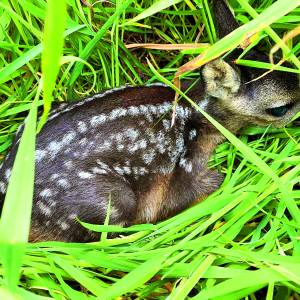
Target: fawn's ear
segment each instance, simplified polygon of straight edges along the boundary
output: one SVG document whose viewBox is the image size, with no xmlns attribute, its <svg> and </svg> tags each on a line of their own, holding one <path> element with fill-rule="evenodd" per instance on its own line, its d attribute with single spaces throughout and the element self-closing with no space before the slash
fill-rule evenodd
<svg viewBox="0 0 300 300">
<path fill-rule="evenodd" d="M 205 83 L 206 93 L 210 96 L 222 99 L 225 99 L 236 94 L 239 89 L 241 81 L 240 76 L 237 70 L 235 70 L 232 66 L 221 59 L 217 59 L 206 64 L 203 68 L 202 73 L 203 79 Z"/>
<path fill-rule="evenodd" d="M 239 27 L 239 26 L 234 17 L 230 9 L 225 0 L 214 0 L 213 3 L 213 8 L 215 19 L 216 26 L 218 34 L 218 36 L 220 39 Z"/>
</svg>

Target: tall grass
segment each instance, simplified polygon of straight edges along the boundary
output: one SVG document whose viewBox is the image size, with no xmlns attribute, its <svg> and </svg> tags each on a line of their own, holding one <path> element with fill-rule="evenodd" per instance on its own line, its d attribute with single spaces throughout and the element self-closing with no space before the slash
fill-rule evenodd
<svg viewBox="0 0 300 300">
<path fill-rule="evenodd" d="M 297 120 L 284 129 L 246 128 L 238 139 L 217 124 L 228 140 L 217 149 L 209 164 L 226 175 L 222 187 L 203 202 L 170 219 L 155 225 L 147 224 L 121 229 L 115 226 L 94 226 L 94 230 L 125 232 L 121 237 L 110 239 L 104 233 L 99 243 L 85 244 L 72 244 L 49 242 L 26 244 L 32 195 L 34 135 L 36 124 L 36 106 L 42 104 L 43 96 L 49 106 L 53 94 L 56 101 L 75 100 L 101 90 L 127 83 L 141 84 L 160 80 L 171 85 L 176 70 L 201 52 L 206 60 L 218 56 L 240 43 L 246 31 L 266 28 L 256 37 L 262 50 L 269 52 L 274 43 L 281 45 L 285 58 L 291 61 L 295 67 L 284 71 L 299 72 L 299 42 L 298 37 L 283 45 L 280 37 L 300 23 L 300 10 L 298 1 L 252 1 L 239 0 L 232 3 L 237 19 L 246 26 L 216 44 L 216 32 L 207 0 L 134 1 L 95 2 L 92 9 L 83 1 L 66 1 L 68 14 L 64 23 L 63 7 L 51 6 L 59 13 L 55 18 L 45 0 L 27 0 L 11 1 L 0 1 L 0 152 L 4 154 L 9 149 L 14 133 L 30 110 L 14 168 L 0 223 L 0 299 L 117 299 L 211 299 L 299 299 L 300 290 L 299 187 L 299 151 L 300 129 Z M 127 50 L 125 43 L 191 43 L 196 42 L 215 44 L 211 47 L 178 51 L 168 51 L 145 49 Z M 44 47 L 43 61 L 58 68 L 47 79 L 45 65 L 41 68 L 41 55 Z M 238 63 L 255 67 L 272 67 L 265 64 L 240 59 Z M 66 37 L 56 81 L 59 63 L 61 34 Z M 195 70 L 186 76 L 197 78 L 199 71 Z M 52 0 L 52 4 L 63 5 L 63 1 Z M 50 27 L 46 27 L 43 39 L 43 25 L 48 22 Z M 42 85 L 40 70 L 44 72 Z M 40 93 L 44 85 L 44 96 Z"/>
</svg>

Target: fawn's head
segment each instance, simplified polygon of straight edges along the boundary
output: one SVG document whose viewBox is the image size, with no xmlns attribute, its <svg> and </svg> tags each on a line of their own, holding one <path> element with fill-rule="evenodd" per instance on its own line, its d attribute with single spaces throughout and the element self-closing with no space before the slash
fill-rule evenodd
<svg viewBox="0 0 300 300">
<path fill-rule="evenodd" d="M 237 116 L 241 116 L 245 122 L 264 126 L 272 124 L 277 127 L 283 126 L 288 123 L 291 119 L 300 109 L 300 85 L 299 78 L 297 74 L 278 71 L 273 71 L 255 81 L 255 79 L 260 76 L 268 70 L 239 66 L 230 62 L 231 54 L 230 58 L 225 60 L 219 59 L 211 62 L 204 66 L 202 73 L 205 84 L 207 94 L 212 97 L 217 98 L 216 101 L 220 102 L 221 107 Z M 238 26 L 227 4 L 222 0 L 214 0 L 214 12 L 220 39 L 228 34 Z M 251 49 L 245 56 L 246 59 L 268 62 L 268 56 L 254 49 Z"/>
</svg>

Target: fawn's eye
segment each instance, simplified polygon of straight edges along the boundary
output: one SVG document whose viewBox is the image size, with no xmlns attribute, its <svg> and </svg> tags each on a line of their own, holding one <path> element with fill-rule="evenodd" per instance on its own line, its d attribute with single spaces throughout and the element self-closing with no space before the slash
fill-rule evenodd
<svg viewBox="0 0 300 300">
<path fill-rule="evenodd" d="M 267 109 L 266 112 L 271 115 L 277 117 L 281 117 L 285 115 L 292 106 L 293 104 L 291 103 L 289 104 L 288 104 L 281 106 Z"/>
</svg>

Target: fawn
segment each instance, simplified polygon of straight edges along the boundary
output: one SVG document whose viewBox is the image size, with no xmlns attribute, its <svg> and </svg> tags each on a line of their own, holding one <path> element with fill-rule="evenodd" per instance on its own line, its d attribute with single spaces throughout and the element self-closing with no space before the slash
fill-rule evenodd
<svg viewBox="0 0 300 300">
<path fill-rule="evenodd" d="M 224 137 L 203 117 L 182 100 L 176 107 L 175 125 L 171 127 L 173 90 L 161 84 L 154 84 L 145 86 L 116 88 L 86 98 L 79 102 L 65 105 L 52 112 L 46 124 L 37 137 L 35 186 L 30 241 L 55 240 L 79 242 L 94 241 L 99 238 L 99 234 L 91 232 L 79 224 L 78 219 L 88 223 L 102 224 L 106 216 L 107 207 L 110 199 L 111 203 L 110 223 L 125 226 L 133 224 L 163 220 L 191 206 L 196 200 L 203 199 L 217 189 L 222 182 L 223 177 L 215 171 L 207 168 L 207 162 L 212 152 Z M 263 73 L 259 69 L 235 66 L 228 57 L 227 61 L 218 59 L 207 64 L 202 68 L 200 80 L 187 94 L 208 113 L 228 129 L 236 134 L 241 128 L 251 124 L 283 126 L 300 110 L 300 91 L 298 75 L 274 71 L 256 81 L 250 81 Z M 214 11 L 220 39 L 238 26 L 226 3 L 222 0 L 215 0 Z M 3 201 L 18 145 L 19 132 L 0 170 L 0 195 Z M 256 50 L 251 50 L 247 55 L 248 59 L 266 61 L 268 57 Z"/>
</svg>

